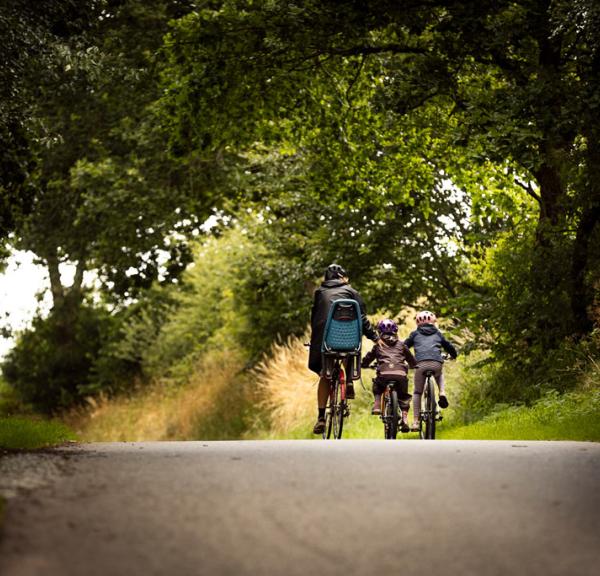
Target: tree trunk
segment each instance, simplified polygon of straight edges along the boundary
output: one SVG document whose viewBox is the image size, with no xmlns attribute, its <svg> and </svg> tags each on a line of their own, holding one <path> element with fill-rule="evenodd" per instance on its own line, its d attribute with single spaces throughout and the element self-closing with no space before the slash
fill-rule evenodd
<svg viewBox="0 0 600 576">
<path fill-rule="evenodd" d="M 538 232 L 540 236 L 539 240 L 542 240 L 547 230 L 559 224 L 563 210 L 561 204 L 564 193 L 564 187 L 558 169 L 548 161 L 545 161 L 534 174 L 539 185 L 540 189 L 540 210 L 538 224 Z"/>
<path fill-rule="evenodd" d="M 593 321 L 590 316 L 589 311 L 592 304 L 593 297 L 589 288 L 586 284 L 586 277 L 590 239 L 597 224 L 600 220 L 600 204 L 596 203 L 588 206 L 583 212 L 577 230 L 573 251 L 571 274 L 571 308 L 577 334 L 581 336 L 590 333 L 593 328 Z"/>
<path fill-rule="evenodd" d="M 53 298 L 53 309 L 58 309 L 63 307 L 65 299 L 65 290 L 61 278 L 59 267 L 59 261 L 56 250 L 51 250 L 49 254 L 46 257 L 46 261 L 49 275 L 52 298 Z"/>
<path fill-rule="evenodd" d="M 76 335 L 76 328 L 83 297 L 82 290 L 83 275 L 86 263 L 83 257 L 78 261 L 72 285 L 68 287 L 63 285 L 59 267 L 59 260 L 56 249 L 52 249 L 46 256 L 46 261 L 49 274 L 51 290 L 53 301 L 52 313 L 56 321 L 56 338 L 65 349 L 70 348 L 75 341 Z"/>
<path fill-rule="evenodd" d="M 591 287 L 586 284 L 586 275 L 588 267 L 590 241 L 594 233 L 596 226 L 600 220 L 600 139 L 600 127 L 596 126 L 590 122 L 586 131 L 587 147 L 587 177 L 583 194 L 582 210 L 573 247 L 571 274 L 571 308 L 577 334 L 582 336 L 591 332 L 594 326 L 590 311 L 593 304 L 593 293 Z"/>
</svg>

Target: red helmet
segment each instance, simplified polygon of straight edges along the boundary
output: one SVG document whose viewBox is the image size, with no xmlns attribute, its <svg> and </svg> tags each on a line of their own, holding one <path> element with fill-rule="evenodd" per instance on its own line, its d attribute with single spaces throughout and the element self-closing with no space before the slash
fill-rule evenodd
<svg viewBox="0 0 600 576">
<path fill-rule="evenodd" d="M 437 318 L 436 318 L 435 314 L 429 311 L 425 310 L 426 311 L 421 311 L 417 313 L 415 318 L 417 325 L 428 323 L 432 324 L 436 322 Z"/>
</svg>

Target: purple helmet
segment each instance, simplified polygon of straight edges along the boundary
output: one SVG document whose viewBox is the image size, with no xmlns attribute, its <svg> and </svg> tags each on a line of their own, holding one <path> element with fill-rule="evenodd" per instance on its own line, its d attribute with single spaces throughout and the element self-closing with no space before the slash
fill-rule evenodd
<svg viewBox="0 0 600 576">
<path fill-rule="evenodd" d="M 382 334 L 396 334 L 398 330 L 398 326 L 393 320 L 389 319 L 384 319 L 379 322 L 377 326 L 378 331 Z"/>
</svg>

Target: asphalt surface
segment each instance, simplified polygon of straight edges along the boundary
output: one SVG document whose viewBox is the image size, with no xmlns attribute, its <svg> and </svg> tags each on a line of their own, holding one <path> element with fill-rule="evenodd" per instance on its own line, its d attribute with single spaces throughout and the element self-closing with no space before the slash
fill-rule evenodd
<svg viewBox="0 0 600 576">
<path fill-rule="evenodd" d="M 397 574 L 406 575 L 597 575 L 600 564 L 600 444 L 565 442 L 396 441 L 305 441 L 125 443 L 80 445 L 48 454 L 0 458 L 0 493 L 8 498 L 0 544 L 0 572 L 1 576 L 52 575 L 319 575 Z"/>
</svg>

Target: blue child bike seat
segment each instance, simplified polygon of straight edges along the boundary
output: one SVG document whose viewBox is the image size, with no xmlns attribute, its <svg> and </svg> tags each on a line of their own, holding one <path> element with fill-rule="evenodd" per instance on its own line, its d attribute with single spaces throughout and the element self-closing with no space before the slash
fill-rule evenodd
<svg viewBox="0 0 600 576">
<path fill-rule="evenodd" d="M 361 348 L 362 336 L 362 322 L 360 308 L 358 302 L 352 299 L 340 299 L 332 302 L 328 314 L 323 337 L 322 352 L 359 352 Z"/>
</svg>

